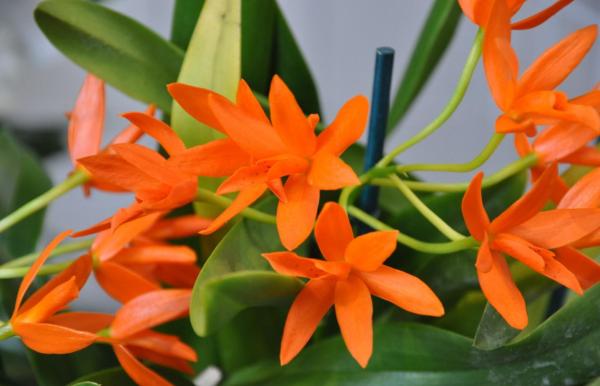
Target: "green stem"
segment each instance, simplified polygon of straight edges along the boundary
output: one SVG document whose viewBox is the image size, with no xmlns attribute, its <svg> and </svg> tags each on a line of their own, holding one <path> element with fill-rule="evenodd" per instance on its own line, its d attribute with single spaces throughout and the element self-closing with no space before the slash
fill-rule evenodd
<svg viewBox="0 0 600 386">
<path fill-rule="evenodd" d="M 399 232 L 397 239 L 398 243 L 405 245 L 415 250 L 426 253 L 439 254 L 447 254 L 471 248 L 477 246 L 477 241 L 471 237 L 467 237 L 449 242 L 439 243 L 430 243 L 421 241 Z M 349 206 L 348 211 L 351 215 L 372 228 L 378 230 L 394 230 L 393 228 L 364 212 L 358 208 L 353 206 Z"/>
<path fill-rule="evenodd" d="M 481 152 L 469 162 L 456 164 L 420 164 L 400 165 L 396 166 L 396 173 L 404 173 L 414 171 L 429 171 L 452 172 L 468 172 L 474 170 L 484 164 L 492 155 L 506 136 L 503 134 L 494 133 L 494 134 Z"/>
<path fill-rule="evenodd" d="M 11 324 L 7 321 L 7 322 L 0 321 L 0 341 L 5 340 L 14 336 L 15 336 L 14 332 L 13 332 Z"/>
<path fill-rule="evenodd" d="M 49 259 L 54 257 L 73 252 L 89 249 L 93 243 L 93 239 L 88 239 L 66 244 L 57 246 L 51 253 L 49 256 Z M 37 251 L 12 260 L 2 265 L 0 265 L 0 269 L 16 267 L 20 267 L 32 264 L 39 256 L 41 252 Z"/>
<path fill-rule="evenodd" d="M 226 197 L 218 195 L 211 191 L 206 189 L 198 188 L 196 199 L 210 202 L 219 206 L 226 208 L 231 204 L 232 200 Z M 239 213 L 245 217 L 259 222 L 275 224 L 276 222 L 275 216 L 262 212 L 252 208 L 246 208 Z"/>
<path fill-rule="evenodd" d="M 407 141 L 401 144 L 395 148 L 388 154 L 378 162 L 377 167 L 383 167 L 389 165 L 393 161 L 396 156 L 425 139 L 432 134 L 446 122 L 454 112 L 462 101 L 473 75 L 481 54 L 483 35 L 483 30 L 479 29 L 457 85 L 451 98 L 441 113 L 427 126 L 421 131 Z"/>
<path fill-rule="evenodd" d="M 89 177 L 84 171 L 77 170 L 61 183 L 55 186 L 46 192 L 30 201 L 13 212 L 4 218 L 0 220 L 0 233 L 1 233 L 23 220 L 34 213 L 44 208 L 51 202 L 64 194 L 88 181 Z"/>
<path fill-rule="evenodd" d="M 26 274 L 30 269 L 30 267 L 10 267 L 6 268 L 2 267 L 0 270 L 0 279 L 5 279 L 20 278 L 26 275 Z M 67 268 L 74 261 L 66 261 L 61 263 L 51 264 L 45 265 L 41 267 L 37 275 L 38 276 L 48 275 L 56 273 L 61 272 Z"/>
<path fill-rule="evenodd" d="M 457 232 L 420 200 L 419 197 L 414 194 L 411 189 L 407 187 L 406 183 L 401 180 L 396 174 L 389 177 L 392 182 L 415 208 L 438 230 L 449 239 L 454 241 L 457 240 L 464 239 L 465 236 Z"/>
</svg>

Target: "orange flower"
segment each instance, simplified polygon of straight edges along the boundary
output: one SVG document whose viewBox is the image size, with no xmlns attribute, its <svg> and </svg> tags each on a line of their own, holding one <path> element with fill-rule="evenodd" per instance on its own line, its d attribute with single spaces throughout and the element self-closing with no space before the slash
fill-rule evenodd
<svg viewBox="0 0 600 386">
<path fill-rule="evenodd" d="M 167 211 L 184 205 L 194 200 L 197 188 L 197 178 L 193 175 L 181 171 L 169 160 L 165 159 L 157 152 L 133 143 L 123 143 L 110 146 L 111 153 L 107 152 L 78 160 L 92 176 L 97 181 L 117 186 L 126 191 L 135 192 L 137 201 L 129 207 L 121 210 L 113 216 L 111 226 L 114 230 L 118 225 L 147 213 L 155 211 Z M 183 143 L 168 125 L 146 114 L 140 113 L 126 113 L 125 117 L 138 127 L 158 141 L 170 156 L 182 153 L 186 149 Z"/>
<path fill-rule="evenodd" d="M 597 111 L 591 106 L 579 104 L 576 100 L 570 102 L 564 93 L 554 90 L 582 60 L 594 43 L 597 33 L 597 26 L 589 26 L 573 33 L 547 50 L 518 79 L 518 59 L 510 44 L 509 10 L 504 1 L 496 1 L 492 10 L 494 16 L 487 26 L 483 46 L 483 58 L 486 75 L 492 95 L 497 105 L 503 112 L 496 121 L 496 131 L 500 133 L 523 132 L 530 136 L 536 134 L 536 125 L 556 124 L 560 122 L 575 122 L 596 130 L 600 128 L 600 118 Z"/>
<path fill-rule="evenodd" d="M 383 265 L 384 261 L 392 254 L 396 247 L 397 231 L 378 231 L 354 237 L 348 216 L 338 204 L 329 202 L 325 205 L 315 225 L 315 236 L 319 247 L 326 260 L 301 257 L 291 252 L 279 252 L 263 254 L 275 271 L 285 275 L 303 277 L 309 280 L 294 301 L 287 316 L 281 344 L 280 362 L 286 364 L 294 358 L 308 342 L 326 312 L 334 305 L 337 318 L 345 344 L 353 357 L 363 368 L 368 364 L 372 351 L 372 306 L 371 295 L 384 299 L 410 312 L 423 315 L 440 316 L 444 313 L 443 305 L 428 286 L 419 279 L 404 272 Z"/>
<path fill-rule="evenodd" d="M 511 256 L 537 272 L 581 294 L 589 283 L 574 266 L 582 264 L 578 261 L 585 258 L 581 256 L 573 257 L 564 252 L 573 243 L 600 228 L 600 209 L 564 207 L 555 210 L 541 211 L 549 198 L 556 171 L 556 165 L 552 165 L 540 177 L 532 189 L 491 222 L 483 206 L 481 192 L 482 172 L 476 175 L 465 193 L 462 204 L 462 211 L 465 222 L 473 238 L 481 242 L 476 261 L 476 268 L 480 285 L 485 296 L 498 312 L 513 328 L 523 329 L 528 323 L 525 301 L 512 279 L 504 254 Z M 570 264 L 571 259 L 578 259 L 577 263 Z M 591 260 L 587 266 L 597 266 Z"/>
<path fill-rule="evenodd" d="M 479 26 L 484 27 L 488 24 L 494 3 L 494 0 L 459 0 L 459 4 L 466 16 Z M 554 4 L 531 16 L 512 24 L 511 29 L 515 30 L 530 29 L 541 24 L 572 2 L 574 0 L 557 0 Z M 511 16 L 517 13 L 526 0 L 496 0 L 501 1 L 505 4 L 509 11 Z"/>
<path fill-rule="evenodd" d="M 192 148 L 173 158 L 181 170 L 198 175 L 215 177 L 228 176 L 218 189 L 217 194 L 240 192 L 232 203 L 202 234 L 212 233 L 254 202 L 269 188 L 279 199 L 277 211 L 277 226 L 282 244 L 289 250 L 294 249 L 308 237 L 314 224 L 321 190 L 334 190 L 359 183 L 358 178 L 350 167 L 340 159 L 340 155 L 361 136 L 365 126 L 368 112 L 368 101 L 362 96 L 354 97 L 343 106 L 333 123 L 318 136 L 313 132 L 319 119 L 317 115 L 305 116 L 292 93 L 279 77 L 275 76 L 272 81 L 269 96 L 271 118 L 270 122 L 245 81 L 239 83 L 236 104 L 229 102 L 226 98 L 207 90 L 181 84 L 173 84 L 169 86 L 170 93 L 187 112 L 200 121 L 225 134 L 228 138 Z M 286 176 L 287 180 L 282 187 L 281 178 Z"/>
<path fill-rule="evenodd" d="M 65 231 L 57 236 L 42 252 L 24 277 L 19 287 L 10 323 L 13 333 L 20 337 L 25 345 L 37 352 L 48 354 L 65 354 L 80 350 L 92 344 L 96 339 L 96 335 L 55 324 L 52 320 L 53 315 L 67 306 L 70 302 L 78 297 L 79 291 L 86 282 L 91 270 L 91 259 L 87 256 L 83 256 L 74 262 L 69 267 L 36 291 L 23 303 L 23 298 L 38 272 L 54 248 L 63 240 L 70 235 L 71 231 Z"/>
</svg>

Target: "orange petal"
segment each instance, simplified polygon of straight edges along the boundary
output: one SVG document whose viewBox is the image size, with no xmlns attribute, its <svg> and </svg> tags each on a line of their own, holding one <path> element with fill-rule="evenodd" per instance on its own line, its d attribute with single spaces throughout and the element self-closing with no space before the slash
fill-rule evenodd
<svg viewBox="0 0 600 386">
<path fill-rule="evenodd" d="M 480 251 L 491 263 L 489 271 L 485 272 L 478 269 L 477 272 L 480 285 L 483 292 L 488 301 L 507 322 L 512 327 L 518 329 L 522 329 L 526 327 L 528 323 L 528 319 L 525 301 L 522 295 L 512 279 L 506 260 L 500 255 L 489 250 L 487 243 L 483 243 L 480 248 Z"/>
<path fill-rule="evenodd" d="M 267 188 L 266 184 L 260 184 L 248 187 L 240 191 L 236 197 L 226 209 L 218 215 L 208 227 L 200 231 L 199 233 L 205 235 L 213 233 L 238 214 L 254 202 L 264 193 Z"/>
<path fill-rule="evenodd" d="M 598 132 L 595 130 L 577 123 L 567 122 L 561 122 L 558 124 L 550 127 L 544 130 L 538 135 L 533 144 L 535 151 L 541 158 L 541 162 L 552 162 L 560 160 L 581 149 L 589 142 L 597 136 Z"/>
<path fill-rule="evenodd" d="M 388 301 L 410 312 L 421 315 L 436 316 L 440 316 L 444 314 L 444 308 L 440 300 L 430 288 L 422 281 L 418 278 L 405 272 L 386 266 L 382 266 L 372 272 L 362 272 L 359 274 L 373 295 Z"/>
<path fill-rule="evenodd" d="M 126 161 L 155 180 L 152 188 L 156 189 L 157 182 L 161 182 L 168 185 L 175 185 L 181 179 L 181 175 L 173 168 L 169 167 L 166 160 L 159 154 L 152 150 L 137 144 L 117 144 L 110 147 Z"/>
<path fill-rule="evenodd" d="M 106 262 L 101 264 L 95 271 L 95 276 L 98 283 L 109 296 L 123 304 L 143 294 L 160 289 L 157 283 L 150 281 L 134 271 L 116 263 Z"/>
<path fill-rule="evenodd" d="M 24 311 L 21 309 L 16 316 L 11 319 L 16 323 L 36 323 L 45 321 L 49 317 L 65 307 L 73 300 L 77 298 L 79 294 L 79 290 L 77 286 L 75 277 L 71 277 L 71 279 L 57 286 L 51 290 L 36 304 L 31 305 L 28 309 Z"/>
<path fill-rule="evenodd" d="M 229 101 L 226 98 L 207 89 L 200 88 L 180 83 L 172 83 L 166 86 L 170 94 L 185 111 L 197 120 L 223 133 L 225 132 L 209 106 L 209 95 L 216 99 L 222 99 L 227 102 Z"/>
<path fill-rule="evenodd" d="M 476 176 L 474 176 L 465 193 L 462 200 L 462 214 L 469 232 L 477 241 L 483 241 L 486 230 L 490 224 L 489 219 L 483 204 L 481 192 L 483 173 L 479 172 Z"/>
<path fill-rule="evenodd" d="M 309 162 L 305 158 L 301 157 L 293 156 L 289 156 L 285 155 L 279 159 L 274 162 L 270 167 L 268 173 L 268 178 L 271 179 L 278 178 L 294 174 L 301 174 L 306 172 L 309 167 Z M 256 164 L 263 164 L 260 161 Z"/>
<path fill-rule="evenodd" d="M 275 75 L 272 80 L 269 93 L 269 97 L 271 120 L 274 128 L 287 147 L 295 154 L 305 156 L 313 154 L 316 148 L 316 138 L 314 132 L 292 93 L 279 76 Z"/>
<path fill-rule="evenodd" d="M 267 181 L 267 185 L 269 190 L 277 197 L 277 199 L 283 202 L 287 202 L 287 197 L 284 189 L 282 181 L 281 183 L 281 178 L 275 178 Z"/>
<path fill-rule="evenodd" d="M 558 12 L 563 8 L 570 4 L 574 0 L 557 0 L 554 4 L 533 15 L 512 24 L 511 27 L 514 30 L 524 30 L 533 28 L 541 24 Z"/>
<path fill-rule="evenodd" d="M 373 311 L 371 295 L 365 283 L 358 277 L 354 275 L 350 275 L 347 280 L 341 280 L 337 282 L 335 290 L 335 308 L 336 316 L 341 332 L 345 344 L 352 356 L 359 364 L 362 368 L 366 367 L 370 358 L 372 353 L 373 339 L 372 316 Z"/>
<path fill-rule="evenodd" d="M 352 228 L 348 216 L 341 206 L 334 202 L 327 202 L 324 206 L 316 222 L 314 232 L 317 243 L 325 259 L 332 261 L 343 261 L 345 251 L 347 246 L 354 238 Z"/>
<path fill-rule="evenodd" d="M 494 1 L 478 0 L 457 0 L 464 14 L 474 23 L 482 27 L 486 25 L 489 19 L 489 16 L 491 11 L 491 7 L 494 3 Z"/>
<path fill-rule="evenodd" d="M 179 216 L 160 220 L 148 231 L 143 235 L 152 239 L 169 240 L 189 237 L 194 235 L 209 225 L 212 220 L 196 215 L 182 215 L 184 216 Z"/>
<path fill-rule="evenodd" d="M 71 230 L 67 230 L 58 235 L 46 246 L 23 278 L 19 287 L 15 301 L 12 317 L 15 317 L 20 308 L 24 296 L 34 279 L 40 269 L 53 250 L 66 238 L 73 232 Z"/>
<path fill-rule="evenodd" d="M 141 331 L 184 316 L 188 314 L 191 294 L 191 290 L 183 289 L 168 289 L 149 292 L 139 296 L 125 303 L 117 313 L 111 327 L 111 336 L 118 339 L 133 335 Z"/>
<path fill-rule="evenodd" d="M 561 162 L 570 164 L 574 165 L 593 166 L 600 166 L 600 150 L 594 146 L 584 146 L 576 151 L 561 159 Z"/>
<path fill-rule="evenodd" d="M 153 277 L 173 288 L 192 288 L 200 272 L 200 268 L 194 264 L 162 264 L 155 269 L 152 273 Z"/>
<path fill-rule="evenodd" d="M 139 359 L 151 362 L 159 365 L 165 367 L 171 368 L 190 375 L 194 375 L 194 370 L 187 361 L 181 359 L 168 356 L 162 355 L 151 350 L 127 344 L 127 350 L 134 356 Z"/>
<path fill-rule="evenodd" d="M 156 181 L 147 174 L 124 160 L 122 157 L 112 154 L 100 154 L 100 155 L 83 158 L 78 160 L 78 163 L 82 165 L 91 175 L 94 180 L 114 185 L 129 191 L 135 191 L 156 186 Z"/>
<path fill-rule="evenodd" d="M 132 124 L 123 130 L 114 137 L 110 143 L 110 144 L 129 143 L 133 143 L 137 141 L 145 132 L 135 125 Z M 156 111 L 156 106 L 152 104 L 148 106 L 145 112 L 146 115 L 153 117 Z"/>
<path fill-rule="evenodd" d="M 251 166 L 247 166 L 240 168 L 234 172 L 231 176 L 221 183 L 217 190 L 217 194 L 225 194 L 239 191 L 254 185 L 264 185 L 268 179 L 267 173 L 269 168 L 258 165 L 253 165 Z"/>
<path fill-rule="evenodd" d="M 360 181 L 353 169 L 338 157 L 328 153 L 322 152 L 318 152 L 313 158 L 310 170 L 308 174 L 308 181 L 310 185 L 322 190 L 337 190 L 349 186 L 358 185 Z"/>
<path fill-rule="evenodd" d="M 35 351 L 44 354 L 66 354 L 81 350 L 89 346 L 97 340 L 97 335 L 87 332 L 79 331 L 61 326 L 43 323 L 14 323 L 13 330 L 22 340 L 26 346 Z"/>
<path fill-rule="evenodd" d="M 547 253 L 550 251 L 542 251 L 541 248 L 537 247 L 526 240 L 522 239 L 521 237 L 505 233 L 501 233 L 495 237 L 492 243 L 492 248 L 495 250 L 501 251 L 514 258 L 520 261 L 524 264 L 538 271 L 543 270 L 546 264 L 544 257 L 539 253 Z"/>
<path fill-rule="evenodd" d="M 393 231 L 377 231 L 364 234 L 357 237 L 350 242 L 347 247 L 345 253 L 345 260 L 349 263 L 356 269 L 361 271 L 370 272 L 374 271 L 380 267 L 383 263 L 393 252 L 396 248 L 396 240 L 399 232 L 395 230 Z"/>
<path fill-rule="evenodd" d="M 193 348 L 182 342 L 177 336 L 160 333 L 150 330 L 142 332 L 127 340 L 127 346 L 134 346 L 144 348 L 152 351 L 163 356 L 167 356 L 181 359 L 193 362 L 197 360 L 197 355 Z"/>
<path fill-rule="evenodd" d="M 291 175 L 285 183 L 285 190 L 287 198 L 287 202 L 279 202 L 277 209 L 277 227 L 280 239 L 284 247 L 289 250 L 293 250 L 306 240 L 312 230 L 316 217 L 319 201 L 319 190 L 309 185 L 304 175 Z"/>
<path fill-rule="evenodd" d="M 314 279 L 307 282 L 295 299 L 288 313 L 284 328 L 281 345 L 280 358 L 281 366 L 289 363 L 303 348 L 313 334 L 321 320 L 333 304 L 334 298 L 335 281 L 328 279 Z"/>
<path fill-rule="evenodd" d="M 584 176 L 572 187 L 569 190 L 562 199 L 558 205 L 558 208 L 594 208 L 600 206 L 600 168 L 598 168 Z"/>
<path fill-rule="evenodd" d="M 154 118 L 152 116 L 142 113 L 134 112 L 123 114 L 123 117 L 129 120 L 133 124 L 158 141 L 161 146 L 166 150 L 170 156 L 182 153 L 186 149 L 184 143 L 168 125 L 162 121 Z"/>
<path fill-rule="evenodd" d="M 555 250 L 556 256 L 556 260 L 562 264 L 562 265 L 576 276 L 582 289 L 585 290 L 591 287 L 600 281 L 600 264 L 572 247 L 563 247 Z"/>
<path fill-rule="evenodd" d="M 193 249 L 187 246 L 167 245 L 154 244 L 152 245 L 140 246 L 125 248 L 112 258 L 110 261 L 121 264 L 135 265 L 158 264 L 164 263 L 175 264 L 187 264 L 196 262 L 196 255 Z"/>
<path fill-rule="evenodd" d="M 109 314 L 90 312 L 67 312 L 54 315 L 47 319 L 47 323 L 57 325 L 75 330 L 87 332 L 95 334 L 101 330 L 107 328 L 112 322 L 113 316 Z"/>
<path fill-rule="evenodd" d="M 525 222 L 532 217 L 542 209 L 548 200 L 551 193 L 555 175 L 557 174 L 557 168 L 555 164 L 547 168 L 529 191 L 507 209 L 490 224 L 490 230 L 496 234 Z"/>
<path fill-rule="evenodd" d="M 268 125 L 270 125 L 270 122 L 260 104 L 254 95 L 252 91 L 246 82 L 242 79 L 240 79 L 238 86 L 236 98 L 236 105 L 256 119 L 263 122 Z"/>
<path fill-rule="evenodd" d="M 190 148 L 170 159 L 169 163 L 183 172 L 198 176 L 217 177 L 227 176 L 233 173 L 237 169 L 250 163 L 250 157 L 230 139 L 219 139 L 208 143 Z"/>
<path fill-rule="evenodd" d="M 162 215 L 163 214 L 157 212 L 142 216 L 123 224 L 113 231 L 102 234 L 97 237 L 92 248 L 93 253 L 99 257 L 103 261 L 110 258 L 123 248 L 127 246 L 130 242 L 151 228 Z"/>
<path fill-rule="evenodd" d="M 262 256 L 267 259 L 273 269 L 277 272 L 284 275 L 291 276 L 309 278 L 317 278 L 325 275 L 327 273 L 315 267 L 315 263 L 320 260 L 298 256 L 297 254 L 290 252 L 274 252 L 272 253 L 263 253 Z"/>
<path fill-rule="evenodd" d="M 596 208 L 581 208 L 577 209 L 558 209 L 540 212 L 527 221 L 510 230 L 511 233 L 523 238 L 532 243 L 547 249 L 552 249 L 568 245 L 580 239 L 594 231 L 600 228 L 600 209 Z"/>
<path fill-rule="evenodd" d="M 144 365 L 139 361 L 122 345 L 113 345 L 113 348 L 119 362 L 125 371 L 137 384 L 147 386 L 172 386 L 170 382 L 167 381 L 155 372 Z"/>
<path fill-rule="evenodd" d="M 366 126 L 368 114 L 368 101 L 366 97 L 358 95 L 346 102 L 339 111 L 335 119 L 317 138 L 317 150 L 338 156 L 342 154 L 346 149 L 357 141 L 362 135 Z"/>
<path fill-rule="evenodd" d="M 551 90 L 558 86 L 574 69 L 583 59 L 595 41 L 597 34 L 597 27 L 593 25 L 579 30 L 571 34 L 547 50 L 533 63 L 529 67 L 523 74 L 518 83 L 518 92 L 520 96 L 533 91 L 544 90 Z"/>
<path fill-rule="evenodd" d="M 99 152 L 104 124 L 105 104 L 105 95 L 104 82 L 100 79 L 88 73 L 85 79 L 74 108 L 69 116 L 68 139 L 69 154 L 74 165 L 79 158 L 95 155 Z"/>
</svg>

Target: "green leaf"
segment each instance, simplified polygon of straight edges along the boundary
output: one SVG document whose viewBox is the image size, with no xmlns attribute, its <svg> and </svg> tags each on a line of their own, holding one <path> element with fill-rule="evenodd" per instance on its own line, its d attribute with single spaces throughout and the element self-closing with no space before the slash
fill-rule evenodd
<svg viewBox="0 0 600 386">
<path fill-rule="evenodd" d="M 151 30 L 132 19 L 93 2 L 81 0 L 46 0 L 39 4 L 34 13 L 37 24 L 52 44 L 73 61 L 88 71 L 103 79 L 116 88 L 133 98 L 149 103 L 153 103 L 167 113 L 171 110 L 171 98 L 166 89 L 166 85 L 176 80 L 183 58 L 183 53 L 178 47 L 168 42 Z"/>
<path fill-rule="evenodd" d="M 280 368 L 271 361 L 244 369 L 230 377 L 226 385 L 285 385 L 289 386 L 315 384 L 333 386 L 337 385 L 404 386 L 453 386 L 508 385 L 519 386 L 540 385 L 579 384 L 591 381 L 600 374 L 596 359 L 600 357 L 600 292 L 600 286 L 596 286 L 555 314 L 521 341 L 493 351 L 485 351 L 472 347 L 470 339 L 450 332 L 426 325 L 399 323 L 393 323 L 376 327 L 374 337 L 374 353 L 367 369 L 362 369 L 353 361 L 339 337 L 319 342 L 304 350 L 290 365 Z"/>
<path fill-rule="evenodd" d="M 94 382 L 89 381 L 85 381 L 83 382 L 79 382 L 72 385 L 73 386 L 101 386 L 101 384 Z"/>
<path fill-rule="evenodd" d="M 114 368 L 108 369 L 86 375 L 68 385 L 72 386 L 87 384 L 99 384 L 105 386 L 134 386 L 136 385 L 122 368 L 118 367 Z M 170 381 L 175 386 L 193 386 L 194 383 L 177 372 L 169 369 L 159 368 L 161 369 L 153 369 L 158 373 Z"/>
<path fill-rule="evenodd" d="M 206 0 L 199 17 L 181 67 L 177 81 L 183 83 L 199 87 L 208 88 L 233 100 L 241 74 L 241 0 Z M 217 131 L 197 121 L 184 111 L 177 103 L 173 102 L 171 118 L 171 125 L 188 147 L 208 142 L 216 138 L 220 135 Z"/>
<path fill-rule="evenodd" d="M 434 71 L 452 39 L 461 16 L 461 11 L 457 1 L 436 0 L 431 9 L 416 44 L 390 109 L 387 131 L 391 132 L 404 116 Z"/>
<path fill-rule="evenodd" d="M 520 332 L 520 330 L 511 327 L 493 307 L 488 303 L 487 303 L 476 332 L 473 344 L 476 347 L 485 350 L 493 350 L 502 346 L 507 342 L 517 336 Z"/>
<path fill-rule="evenodd" d="M 204 0 L 175 0 L 171 29 L 171 41 L 180 48 L 185 51 L 187 48 L 202 8 L 204 4 Z"/>
</svg>

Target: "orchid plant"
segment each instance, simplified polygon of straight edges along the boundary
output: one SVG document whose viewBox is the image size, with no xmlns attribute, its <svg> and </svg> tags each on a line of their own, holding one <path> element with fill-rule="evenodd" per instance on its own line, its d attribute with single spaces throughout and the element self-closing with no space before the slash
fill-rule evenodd
<svg viewBox="0 0 600 386">
<path fill-rule="evenodd" d="M 28 377 L 9 372 L 11 342 L 22 342 L 39 385 L 189 385 L 210 366 L 220 369 L 222 385 L 530 385 L 587 384 L 600 376 L 600 266 L 596 259 L 600 242 L 600 151 L 594 142 L 600 134 L 600 90 L 593 86 L 573 98 L 557 88 L 590 51 L 597 37 L 597 26 L 584 26 L 545 50 L 522 73 L 512 42 L 564 9 L 573 0 L 558 0 L 536 13 L 514 21 L 525 0 L 436 0 L 390 109 L 390 49 L 379 50 L 372 98 L 351 95 L 331 122 L 321 122 L 315 85 L 282 13 L 273 0 L 176 0 L 170 43 L 128 17 L 88 0 L 42 0 L 35 12 L 36 22 L 52 44 L 88 72 L 68 119 L 68 150 L 74 168 L 64 181 L 46 190 L 40 169 L 26 151 L 16 159 L 30 172 L 20 184 L 28 189 L 15 203 L 2 208 L 0 279 L 20 279 L 18 287 L 8 280 L 0 283 L 6 309 L 0 325 L 0 379 L 15 385 Z M 496 122 L 479 122 L 478 127 L 489 127 L 490 140 L 472 160 L 461 164 L 403 164 L 402 155 L 440 129 L 459 107 L 481 57 L 490 97 L 500 109 Z M 479 27 L 453 94 L 444 109 L 416 135 L 382 155 L 384 133 L 395 128 L 435 68 L 463 14 Z M 16 242 L 27 239 L 31 248 L 39 234 L 43 208 L 78 186 L 93 201 L 97 191 L 132 194 L 130 203 L 83 229 L 62 231 L 40 252 L 13 248 Z M 146 112 L 122 112 L 129 125 L 102 148 L 105 110 L 105 82 L 148 105 Z M 516 159 L 488 177 L 479 172 L 463 183 L 441 183 L 418 179 L 412 172 L 476 173 L 507 137 L 514 140 Z M 92 277 L 119 306 L 114 314 L 75 310 L 69 306 Z M 19 154 L 18 145 L 4 132 L 0 140 L 3 151 Z M 78 252 L 78 258 L 47 264 L 48 259 Z M 156 148 L 137 143 L 143 136 L 156 140 Z M 369 130 L 366 148 L 357 141 Z"/>
</svg>

